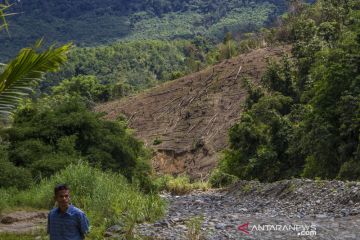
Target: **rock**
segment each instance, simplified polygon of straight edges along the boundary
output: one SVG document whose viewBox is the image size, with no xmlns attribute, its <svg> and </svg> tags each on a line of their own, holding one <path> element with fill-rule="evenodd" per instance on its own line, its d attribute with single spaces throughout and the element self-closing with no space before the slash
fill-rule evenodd
<svg viewBox="0 0 360 240">
<path fill-rule="evenodd" d="M 353 209 L 351 210 L 349 215 L 352 216 L 354 216 L 360 214 L 360 213 L 359 209 Z"/>
<path fill-rule="evenodd" d="M 224 230 L 226 226 L 225 224 L 221 223 L 217 223 L 215 226 L 216 229 L 219 229 Z"/>
<path fill-rule="evenodd" d="M 350 210 L 348 209 L 342 209 L 340 212 L 343 217 L 345 217 L 349 215 L 350 214 Z"/>
<path fill-rule="evenodd" d="M 159 227 L 164 227 L 169 228 L 170 227 L 170 223 L 166 220 L 162 220 L 157 222 L 153 225 Z"/>
<path fill-rule="evenodd" d="M 2 224 L 11 224 L 19 220 L 17 220 L 17 219 L 10 216 L 6 216 L 2 218 L 1 221 Z"/>
<path fill-rule="evenodd" d="M 197 204 L 204 204 L 206 203 L 202 200 L 198 199 L 197 200 L 196 199 L 194 203 Z"/>
<path fill-rule="evenodd" d="M 110 238 L 114 238 L 120 236 L 118 234 L 111 232 L 105 232 L 104 235 L 104 237 Z"/>
<path fill-rule="evenodd" d="M 187 227 L 184 225 L 180 224 L 176 226 L 179 228 L 185 230 L 187 230 Z"/>
<path fill-rule="evenodd" d="M 125 232 L 123 228 L 125 227 L 122 225 L 115 225 L 111 226 L 111 227 L 107 229 L 107 232 L 119 233 L 123 233 Z"/>
<path fill-rule="evenodd" d="M 47 213 L 49 212 L 41 211 L 28 212 L 24 211 L 17 211 L 8 214 L 2 217 L 0 222 L 4 224 L 11 224 L 16 222 L 31 221 L 36 221 L 40 219 L 46 219 L 47 217 Z"/>
</svg>

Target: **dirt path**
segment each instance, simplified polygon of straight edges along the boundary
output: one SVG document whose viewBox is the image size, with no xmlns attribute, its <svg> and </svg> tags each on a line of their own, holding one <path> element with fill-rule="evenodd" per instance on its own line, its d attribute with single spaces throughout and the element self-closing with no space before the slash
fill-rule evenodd
<svg viewBox="0 0 360 240">
<path fill-rule="evenodd" d="M 17 211 L 12 213 L 4 214 L 0 215 L 0 232 L 21 233 L 32 233 L 45 228 L 47 219 L 47 215 L 48 211 L 31 211 L 33 212 L 25 211 Z"/>
</svg>

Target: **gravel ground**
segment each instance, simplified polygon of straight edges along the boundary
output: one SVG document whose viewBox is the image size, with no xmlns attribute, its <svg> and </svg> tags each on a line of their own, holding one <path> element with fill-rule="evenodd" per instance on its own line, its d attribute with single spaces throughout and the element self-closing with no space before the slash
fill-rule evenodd
<svg viewBox="0 0 360 240">
<path fill-rule="evenodd" d="M 181 196 L 174 196 L 164 192 L 161 196 L 169 202 L 169 208 L 165 217 L 154 223 L 146 223 L 138 225 L 136 229 L 137 234 L 149 239 L 190 239 L 190 231 L 189 222 L 195 219 L 201 224 L 201 232 L 202 238 L 192 238 L 196 239 L 263 239 L 267 240 L 280 239 L 322 239 L 326 240 L 337 239 L 360 239 L 360 183 L 354 182 L 326 181 L 315 181 L 294 179 L 268 184 L 263 184 L 253 181 L 241 181 L 225 190 L 212 190 L 204 192 L 194 192 Z M 196 233 L 191 235 L 195 237 Z"/>
</svg>

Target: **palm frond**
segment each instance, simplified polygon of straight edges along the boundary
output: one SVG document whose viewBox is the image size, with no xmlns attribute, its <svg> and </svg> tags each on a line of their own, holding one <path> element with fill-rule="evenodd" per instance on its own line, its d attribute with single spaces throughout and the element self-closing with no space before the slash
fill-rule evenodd
<svg viewBox="0 0 360 240">
<path fill-rule="evenodd" d="M 45 73 L 55 71 L 67 60 L 66 54 L 71 46 L 71 43 L 62 46 L 57 48 L 53 46 L 42 52 L 38 53 L 38 49 L 41 47 L 42 39 L 35 44 L 34 48 L 26 48 L 21 50 L 15 59 L 5 66 L 5 68 L 1 74 L 0 72 L 0 118 L 7 118 L 16 107 L 21 99 L 25 96 L 29 95 L 32 91 L 31 87 L 42 79 Z"/>
<path fill-rule="evenodd" d="M 9 35 L 7 20 L 6 22 L 6 17 L 12 15 L 17 14 L 15 13 L 6 13 L 4 12 L 14 4 L 10 4 L 6 1 L 5 0 L 5 4 L 0 4 L 0 19 L 2 23 L 2 25 L 0 25 L 0 32 L 4 27 L 6 31 Z"/>
</svg>

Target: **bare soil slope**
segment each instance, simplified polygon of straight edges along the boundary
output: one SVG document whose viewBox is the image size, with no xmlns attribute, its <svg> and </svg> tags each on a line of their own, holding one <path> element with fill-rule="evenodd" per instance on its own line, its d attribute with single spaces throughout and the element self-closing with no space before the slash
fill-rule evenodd
<svg viewBox="0 0 360 240">
<path fill-rule="evenodd" d="M 129 126 L 135 130 L 135 135 L 144 141 L 145 145 L 154 148 L 156 152 L 152 160 L 154 168 L 157 172 L 177 174 L 185 172 L 194 177 L 205 177 L 212 168 L 216 166 L 219 154 L 228 144 L 228 131 L 231 126 L 238 121 L 243 108 L 242 106 L 247 95 L 243 80 L 247 77 L 255 82 L 259 81 L 266 68 L 266 59 L 270 58 L 279 59 L 284 53 L 289 52 L 289 47 L 259 49 L 225 61 L 201 71 L 170 82 L 165 83 L 140 94 L 124 99 L 103 104 L 97 106 L 95 111 L 108 113 L 105 118 L 115 120 L 121 113 L 129 119 Z"/>
</svg>

